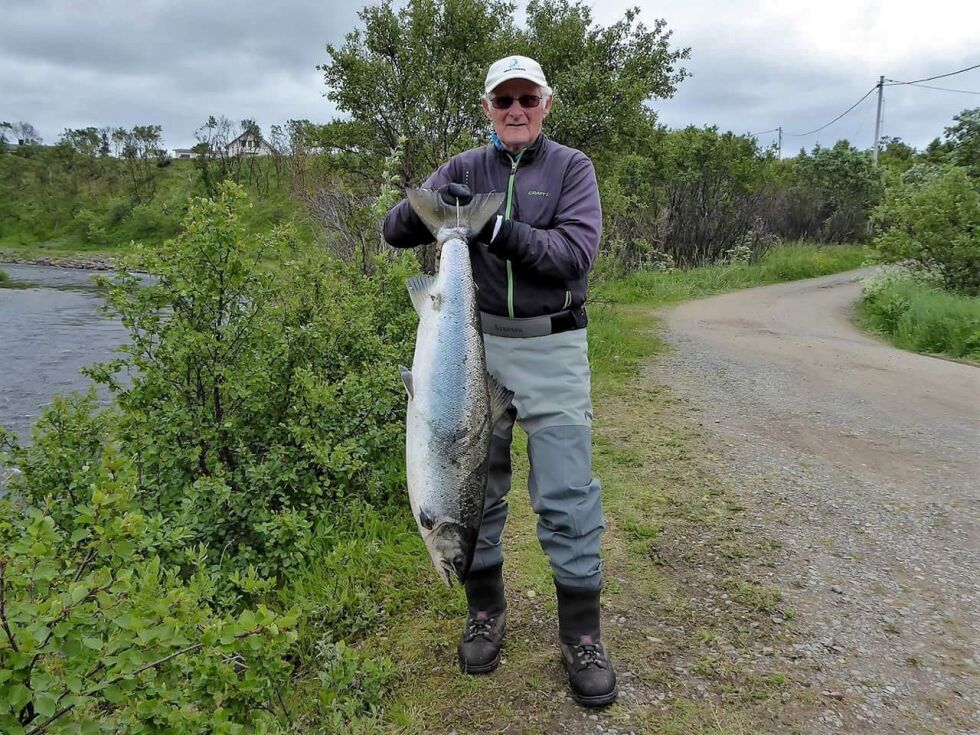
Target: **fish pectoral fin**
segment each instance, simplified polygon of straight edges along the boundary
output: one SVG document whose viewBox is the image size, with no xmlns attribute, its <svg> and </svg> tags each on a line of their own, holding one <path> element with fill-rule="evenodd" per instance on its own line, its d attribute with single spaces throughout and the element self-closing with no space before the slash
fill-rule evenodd
<svg viewBox="0 0 980 735">
<path fill-rule="evenodd" d="M 410 401 L 414 397 L 414 389 L 413 376 L 411 372 L 407 367 L 399 366 L 399 371 Z"/>
<path fill-rule="evenodd" d="M 509 390 L 505 387 L 492 375 L 487 374 L 490 399 L 491 425 L 495 425 L 511 406 L 514 396 L 514 392 Z"/>
<path fill-rule="evenodd" d="M 407 287 L 413 306 L 420 316 L 423 312 L 423 306 L 435 283 L 435 276 L 419 275 L 408 278 Z"/>
</svg>

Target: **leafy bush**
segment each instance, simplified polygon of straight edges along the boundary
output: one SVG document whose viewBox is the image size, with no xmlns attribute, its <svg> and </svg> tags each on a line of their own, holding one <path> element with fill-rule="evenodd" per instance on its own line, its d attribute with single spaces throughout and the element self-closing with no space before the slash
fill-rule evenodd
<svg viewBox="0 0 980 735">
<path fill-rule="evenodd" d="M 242 572 L 253 565 L 261 576 L 279 576 L 301 565 L 309 553 L 315 520 L 325 513 L 341 513 L 346 503 L 357 498 L 384 506 L 403 485 L 403 391 L 397 376 L 397 364 L 408 362 L 415 320 L 404 287 L 411 256 L 392 264 L 379 262 L 373 276 L 363 277 L 323 254 L 298 246 L 282 230 L 258 241 L 246 237 L 239 217 L 246 204 L 243 189 L 226 181 L 215 200 L 197 199 L 190 208 L 183 234 L 155 251 L 139 250 L 138 266 L 156 277 L 152 283 L 122 273 L 109 284 L 110 307 L 130 330 L 131 342 L 120 359 L 91 370 L 92 376 L 115 389 L 121 414 L 120 438 L 138 466 L 140 500 L 188 530 L 191 544 L 206 544 L 209 563 Z M 131 384 L 118 384 L 115 373 L 127 369 Z"/>
<path fill-rule="evenodd" d="M 980 360 L 980 300 L 942 291 L 934 279 L 923 278 L 921 274 L 893 267 L 862 282 L 864 297 L 859 308 L 862 319 L 871 330 L 883 335 L 900 347 L 914 351 Z"/>
<path fill-rule="evenodd" d="M 887 262 L 906 261 L 917 270 L 937 273 L 945 288 L 969 295 L 980 295 L 980 185 L 970 179 L 963 169 L 955 167 L 942 168 L 919 166 L 910 169 L 899 184 L 890 188 L 885 200 L 876 213 L 876 218 L 883 229 L 874 242 L 874 248 L 881 259 Z"/>
<path fill-rule="evenodd" d="M 39 504 L 24 500 L 41 494 L 28 472 L 14 480 L 11 495 L 0 501 L 0 730 L 7 735 L 33 735 L 41 733 L 156 732 L 239 732 L 247 724 L 256 732 L 278 732 L 277 688 L 291 670 L 283 656 L 295 637 L 293 616 L 280 616 L 262 607 L 232 616 L 217 612 L 213 602 L 218 585 L 199 550 L 186 575 L 162 562 L 155 549 L 163 538 L 177 543 L 184 533 L 159 516 L 148 516 L 136 506 L 133 468 L 113 449 L 104 450 L 98 466 L 90 469 L 85 497 L 72 506 L 56 492 Z"/>
</svg>

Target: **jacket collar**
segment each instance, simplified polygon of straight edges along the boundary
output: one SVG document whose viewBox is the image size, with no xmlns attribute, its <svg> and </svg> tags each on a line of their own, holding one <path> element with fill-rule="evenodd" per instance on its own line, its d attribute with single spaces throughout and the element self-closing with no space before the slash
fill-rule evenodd
<svg viewBox="0 0 980 735">
<path fill-rule="evenodd" d="M 546 135 L 542 131 L 532 143 L 523 150 L 521 157 L 521 163 L 529 162 L 539 155 L 546 149 L 548 142 Z M 502 146 L 496 133 L 494 132 L 491 139 L 491 143 L 496 152 L 498 158 L 509 166 L 511 165 L 513 155 L 506 151 Z"/>
</svg>

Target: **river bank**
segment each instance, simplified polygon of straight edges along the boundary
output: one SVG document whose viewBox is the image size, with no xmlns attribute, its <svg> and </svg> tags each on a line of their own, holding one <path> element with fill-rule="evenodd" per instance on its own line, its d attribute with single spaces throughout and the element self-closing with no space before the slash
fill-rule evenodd
<svg viewBox="0 0 980 735">
<path fill-rule="evenodd" d="M 115 257 L 99 253 L 83 253 L 75 252 L 49 255 L 38 253 L 34 251 L 21 251 L 6 249 L 0 249 L 0 265 L 9 264 L 48 266 L 86 270 L 105 271 L 113 270 L 115 266 Z"/>
</svg>

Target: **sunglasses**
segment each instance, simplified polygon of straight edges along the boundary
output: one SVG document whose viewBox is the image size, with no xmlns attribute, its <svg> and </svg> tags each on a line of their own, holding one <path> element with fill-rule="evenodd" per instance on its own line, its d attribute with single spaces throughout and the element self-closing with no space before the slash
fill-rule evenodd
<svg viewBox="0 0 980 735">
<path fill-rule="evenodd" d="M 505 95 L 496 96 L 489 99 L 493 109 L 504 110 L 510 109 L 516 99 L 522 108 L 534 108 L 540 105 L 542 97 L 537 95 L 527 94 L 516 97 Z"/>
</svg>

